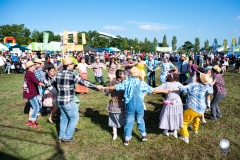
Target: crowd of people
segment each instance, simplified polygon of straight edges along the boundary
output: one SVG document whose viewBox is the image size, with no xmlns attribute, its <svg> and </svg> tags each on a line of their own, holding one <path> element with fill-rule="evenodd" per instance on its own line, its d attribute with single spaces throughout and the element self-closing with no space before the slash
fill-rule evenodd
<svg viewBox="0 0 240 160">
<path fill-rule="evenodd" d="M 117 128 L 124 127 L 124 132 L 125 136 L 124 145 L 128 145 L 132 135 L 132 130 L 135 120 L 142 137 L 142 141 L 147 141 L 147 136 L 144 119 L 144 111 L 146 107 L 144 103 L 144 98 L 146 94 L 157 93 L 162 93 L 167 95 L 163 102 L 163 106 L 159 118 L 159 128 L 163 130 L 163 134 L 167 136 L 172 135 L 178 139 L 178 130 L 180 130 L 180 139 L 189 144 L 189 138 L 188 125 L 192 122 L 194 133 L 198 133 L 200 121 L 207 123 L 203 114 L 207 111 L 211 111 L 209 119 L 216 120 L 222 116 L 218 103 L 226 97 L 227 93 L 222 75 L 228 70 L 229 62 L 234 67 L 233 71 L 240 65 L 239 60 L 234 56 L 229 58 L 224 55 L 213 55 L 212 53 L 205 55 L 195 55 L 192 51 L 189 55 L 174 53 L 165 53 L 157 54 L 147 53 L 131 54 L 119 53 L 115 54 L 105 53 L 96 53 L 92 56 L 88 53 L 71 53 L 62 57 L 58 54 L 54 56 L 45 54 L 27 53 L 24 56 L 13 58 L 17 55 L 4 54 L 0 53 L 0 67 L 2 76 L 6 72 L 10 73 L 9 69 L 14 64 L 20 64 L 25 72 L 23 90 L 23 98 L 27 99 L 30 103 L 31 107 L 26 125 L 33 127 L 38 127 L 41 125 L 37 121 L 38 115 L 42 112 L 44 107 L 50 108 L 50 115 L 46 122 L 54 123 L 54 116 L 60 109 L 60 121 L 59 142 L 74 142 L 73 133 L 79 129 L 75 128 L 79 118 L 78 106 L 76 104 L 76 92 L 84 95 L 88 93 L 88 88 L 95 90 L 102 90 L 105 95 L 112 95 L 106 109 L 109 111 L 108 126 L 113 128 L 113 140 L 117 139 Z M 92 69 L 95 77 L 95 83 L 88 82 L 88 68 Z M 156 87 L 155 72 L 161 68 L 161 73 L 159 78 L 161 85 Z M 103 75 L 103 69 L 107 69 L 107 76 L 109 80 L 109 84 L 105 86 Z M 183 98 L 187 100 L 185 107 L 182 102 Z M 147 76 L 147 83 L 143 80 Z M 75 60 L 79 61 L 76 64 Z"/>
</svg>

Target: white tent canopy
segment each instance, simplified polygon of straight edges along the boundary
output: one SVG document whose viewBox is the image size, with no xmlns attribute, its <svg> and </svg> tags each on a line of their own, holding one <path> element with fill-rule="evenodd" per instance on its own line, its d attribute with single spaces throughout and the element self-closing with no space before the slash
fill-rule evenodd
<svg viewBox="0 0 240 160">
<path fill-rule="evenodd" d="M 224 46 L 217 48 L 217 51 L 220 52 L 224 51 Z M 229 49 L 229 46 L 227 46 L 227 49 Z"/>
<path fill-rule="evenodd" d="M 8 51 L 9 49 L 4 45 L 0 43 L 0 51 Z"/>
<path fill-rule="evenodd" d="M 156 51 L 163 52 L 172 52 L 172 47 L 156 47 Z"/>
</svg>

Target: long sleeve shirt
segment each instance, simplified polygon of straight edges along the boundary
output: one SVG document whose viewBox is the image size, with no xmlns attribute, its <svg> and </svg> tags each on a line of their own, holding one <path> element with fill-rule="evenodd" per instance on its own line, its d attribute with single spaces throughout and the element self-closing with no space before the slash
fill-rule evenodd
<svg viewBox="0 0 240 160">
<path fill-rule="evenodd" d="M 39 95 L 38 86 L 40 82 L 37 78 L 36 78 L 34 73 L 30 71 L 26 71 L 24 78 L 23 91 L 23 98 L 28 99 L 28 100 L 38 95 Z"/>
<path fill-rule="evenodd" d="M 55 77 L 54 77 L 51 79 L 53 80 L 46 84 L 46 86 L 55 85 L 57 86 L 58 93 L 57 100 L 59 105 L 65 105 L 74 100 L 74 85 L 77 83 L 85 86 L 91 89 L 97 90 L 97 86 L 86 80 L 85 80 L 78 75 L 79 74 L 72 72 L 74 71 L 66 70 L 62 70 L 58 72 Z"/>
</svg>

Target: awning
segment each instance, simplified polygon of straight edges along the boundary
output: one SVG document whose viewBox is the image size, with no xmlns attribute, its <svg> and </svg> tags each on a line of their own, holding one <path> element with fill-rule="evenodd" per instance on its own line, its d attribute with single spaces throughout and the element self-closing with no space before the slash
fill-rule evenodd
<svg viewBox="0 0 240 160">
<path fill-rule="evenodd" d="M 172 47 L 158 47 L 157 46 L 156 51 L 163 52 L 172 52 Z"/>
<path fill-rule="evenodd" d="M 28 49 L 34 51 L 39 51 L 43 50 L 43 43 L 33 42 L 27 46 Z"/>
<path fill-rule="evenodd" d="M 117 49 L 119 48 L 113 47 L 108 48 L 112 50 L 115 52 L 120 52 L 122 50 Z"/>
<path fill-rule="evenodd" d="M 50 44 L 46 44 L 44 47 L 45 50 L 48 51 L 61 51 L 61 50 L 60 46 L 55 44 L 56 43 L 48 43 Z"/>
<path fill-rule="evenodd" d="M 8 51 L 9 50 L 8 47 L 7 47 L 4 45 L 0 43 L 0 51 Z"/>
</svg>

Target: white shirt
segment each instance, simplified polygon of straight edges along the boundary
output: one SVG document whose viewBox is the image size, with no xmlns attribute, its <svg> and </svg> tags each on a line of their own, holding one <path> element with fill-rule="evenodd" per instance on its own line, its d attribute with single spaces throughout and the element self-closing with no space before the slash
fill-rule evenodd
<svg viewBox="0 0 240 160">
<path fill-rule="evenodd" d="M 3 56 L 0 56 L 0 66 L 3 66 L 5 64 L 6 60 Z"/>
</svg>

